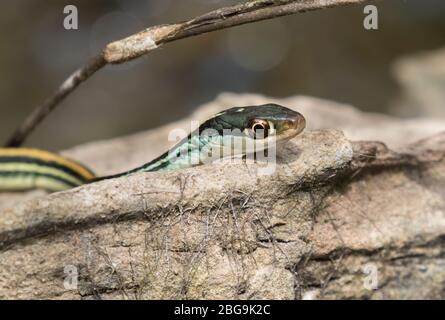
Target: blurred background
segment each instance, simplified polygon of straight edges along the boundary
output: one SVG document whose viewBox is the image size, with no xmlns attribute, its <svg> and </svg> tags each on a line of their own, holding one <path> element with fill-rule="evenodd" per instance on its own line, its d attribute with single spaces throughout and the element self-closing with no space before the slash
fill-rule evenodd
<svg viewBox="0 0 445 320">
<path fill-rule="evenodd" d="M 52 150 L 63 149 L 83 142 L 114 137 L 155 127 L 188 115 L 198 106 L 213 99 L 221 92 L 248 92 L 280 97 L 295 95 L 309 95 L 351 104 L 362 110 L 406 117 L 420 116 L 445 117 L 445 0 L 385 0 L 376 2 L 379 12 L 379 31 L 368 31 L 363 28 L 363 6 L 343 7 L 295 15 L 220 31 L 168 44 L 141 59 L 122 65 L 106 67 L 81 86 L 48 117 L 29 138 L 26 145 Z M 1 38 L 0 63 L 0 143 L 5 140 L 37 104 L 41 103 L 66 77 L 109 42 L 129 35 L 151 25 L 185 20 L 213 9 L 243 1 L 205 0 L 97 0 L 91 1 L 69 0 L 9 0 L 0 3 Z M 79 13 L 79 30 L 65 30 L 63 26 L 63 7 L 69 4 L 77 6 Z"/>
</svg>

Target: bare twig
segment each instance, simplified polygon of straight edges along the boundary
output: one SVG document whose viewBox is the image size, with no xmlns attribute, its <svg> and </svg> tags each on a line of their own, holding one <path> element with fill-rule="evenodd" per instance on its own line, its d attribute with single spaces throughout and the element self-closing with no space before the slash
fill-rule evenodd
<svg viewBox="0 0 445 320">
<path fill-rule="evenodd" d="M 370 0 L 252 0 L 240 4 L 215 10 L 181 23 L 160 25 L 154 26 L 132 35 L 124 39 L 113 42 L 107 45 L 103 51 L 84 66 L 73 74 L 41 105 L 36 108 L 25 120 L 6 143 L 8 147 L 20 146 L 27 137 L 44 118 L 69 94 L 77 88 L 79 84 L 86 80 L 105 65 L 122 63 L 139 57 L 157 48 L 163 44 L 181 39 L 248 23 L 314 10 L 365 2 Z"/>
<path fill-rule="evenodd" d="M 62 101 L 84 81 L 90 77 L 97 71 L 107 64 L 102 54 L 101 54 L 91 59 L 84 67 L 77 70 L 67 78 L 53 94 L 40 105 L 36 107 L 33 111 L 13 134 L 6 144 L 7 147 L 11 147 L 20 146 L 26 138 L 47 115 Z"/>
</svg>

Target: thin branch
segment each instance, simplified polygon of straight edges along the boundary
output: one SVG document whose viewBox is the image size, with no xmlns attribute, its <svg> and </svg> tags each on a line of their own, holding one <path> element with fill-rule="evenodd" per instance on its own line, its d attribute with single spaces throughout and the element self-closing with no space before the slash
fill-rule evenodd
<svg viewBox="0 0 445 320">
<path fill-rule="evenodd" d="M 81 84 L 106 65 L 122 63 L 142 56 L 166 43 L 202 34 L 253 22 L 309 11 L 326 8 L 366 2 L 370 0 L 252 0 L 244 3 L 215 10 L 184 22 L 172 24 L 159 25 L 151 27 L 128 37 L 108 44 L 102 52 L 73 74 L 56 90 L 54 94 L 35 109 L 25 120 L 6 143 L 6 147 L 16 147 L 21 145 L 27 137 L 48 114 L 63 101 L 66 96 L 72 92 Z"/>
<path fill-rule="evenodd" d="M 65 80 L 53 94 L 40 105 L 36 107 L 33 111 L 13 134 L 6 144 L 6 147 L 16 147 L 21 145 L 27 137 L 46 116 L 58 105 L 63 101 L 65 97 L 75 90 L 81 83 L 89 78 L 97 71 L 107 64 L 107 63 L 102 54 L 101 54 L 91 59 L 84 67 L 76 71 Z"/>
</svg>

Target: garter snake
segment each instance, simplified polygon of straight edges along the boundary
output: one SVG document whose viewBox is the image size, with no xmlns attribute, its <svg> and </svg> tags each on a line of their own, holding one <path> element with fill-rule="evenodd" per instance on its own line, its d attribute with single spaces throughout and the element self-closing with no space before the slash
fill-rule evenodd
<svg viewBox="0 0 445 320">
<path fill-rule="evenodd" d="M 300 113 L 276 104 L 265 104 L 265 105 L 230 108 L 217 114 L 203 123 L 195 130 L 169 150 L 153 160 L 137 168 L 121 173 L 104 177 L 96 177 L 91 170 L 79 163 L 61 156 L 42 150 L 23 148 L 0 148 L 0 191 L 22 191 L 38 188 L 50 191 L 59 191 L 71 188 L 95 181 L 120 177 L 138 172 L 169 171 L 186 168 L 210 162 L 217 158 L 225 156 L 238 156 L 267 149 L 274 143 L 279 144 L 296 136 L 305 129 L 305 119 Z"/>
</svg>

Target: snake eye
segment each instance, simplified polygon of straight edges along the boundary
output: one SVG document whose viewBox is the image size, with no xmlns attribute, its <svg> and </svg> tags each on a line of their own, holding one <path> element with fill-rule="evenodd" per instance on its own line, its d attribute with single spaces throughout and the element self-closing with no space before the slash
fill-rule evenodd
<svg viewBox="0 0 445 320">
<path fill-rule="evenodd" d="M 268 136 L 269 126 L 268 122 L 264 120 L 260 119 L 253 119 L 249 121 L 248 128 L 251 135 L 254 139 L 261 138 L 265 138 Z"/>
</svg>

